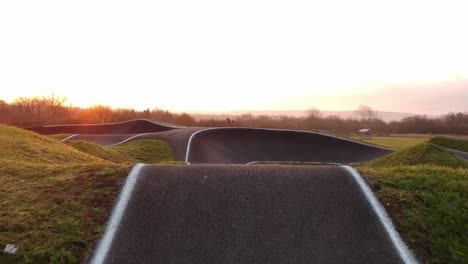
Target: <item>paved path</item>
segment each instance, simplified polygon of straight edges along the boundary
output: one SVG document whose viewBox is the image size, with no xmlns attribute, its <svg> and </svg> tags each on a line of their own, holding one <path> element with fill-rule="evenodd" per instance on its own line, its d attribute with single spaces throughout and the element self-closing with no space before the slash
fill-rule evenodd
<svg viewBox="0 0 468 264">
<path fill-rule="evenodd" d="M 412 259 L 405 257 L 405 251 L 397 250 L 399 244 L 392 240 L 388 231 L 366 194 L 357 180 L 347 169 L 341 167 L 217 165 L 165 166 L 147 166 L 131 177 L 134 188 L 128 187 L 124 188 L 128 201 L 121 197 L 113 216 L 114 221 L 95 252 L 92 264 L 103 263 L 403 263 L 404 258 L 410 264 Z"/>
</svg>

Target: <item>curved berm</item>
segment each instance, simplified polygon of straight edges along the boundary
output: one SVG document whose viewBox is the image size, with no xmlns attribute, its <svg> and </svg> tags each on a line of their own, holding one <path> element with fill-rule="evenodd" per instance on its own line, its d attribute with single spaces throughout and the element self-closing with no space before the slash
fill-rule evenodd
<svg viewBox="0 0 468 264">
<path fill-rule="evenodd" d="M 186 153 L 189 139 L 193 133 L 201 129 L 201 128 L 192 127 L 190 128 L 182 128 L 176 129 L 160 132 L 149 133 L 133 134 L 76 134 L 64 139 L 64 141 L 71 140 L 83 140 L 87 141 L 103 146 L 112 146 L 125 143 L 132 140 L 143 139 L 154 139 L 167 141 L 171 146 L 174 152 L 176 160 L 184 162 L 186 157 Z"/>
<path fill-rule="evenodd" d="M 75 134 L 128 134 L 145 133 L 166 131 L 175 129 L 180 127 L 175 126 L 154 121 L 151 120 L 140 119 L 116 123 L 94 124 L 81 124 L 59 125 L 50 125 L 44 126 L 32 127 L 26 128 L 38 133 L 47 135 L 54 134 L 68 133 Z"/>
<path fill-rule="evenodd" d="M 128 178 L 105 233 L 96 250 L 90 263 L 281 263 L 412 263 L 412 256 L 401 241 L 386 215 L 379 207 L 378 203 L 360 176 L 348 167 L 314 166 L 259 166 L 237 165 L 147 166 L 137 165 Z"/>
<path fill-rule="evenodd" d="M 357 163 L 372 160 L 388 154 L 395 150 L 361 143 L 350 140 L 313 132 L 284 130 L 237 128 L 214 128 L 199 131 L 192 136 L 186 161 L 192 163 L 218 163 L 243 164 L 258 161 L 287 161 L 310 162 L 337 163 Z"/>
</svg>

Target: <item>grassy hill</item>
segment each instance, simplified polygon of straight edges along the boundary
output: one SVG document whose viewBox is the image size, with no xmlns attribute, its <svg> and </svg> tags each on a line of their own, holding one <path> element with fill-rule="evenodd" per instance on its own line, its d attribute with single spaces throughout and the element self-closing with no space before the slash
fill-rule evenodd
<svg viewBox="0 0 468 264">
<path fill-rule="evenodd" d="M 158 140 L 141 139 L 128 142 L 117 146 L 109 147 L 103 147 L 90 142 L 78 140 L 67 141 L 64 143 L 80 151 L 108 161 L 120 163 L 131 163 L 133 164 L 138 162 L 149 163 L 157 163 L 174 161 L 174 157 L 170 145 L 166 142 Z"/>
<path fill-rule="evenodd" d="M 19 254 L 15 256 L 8 255 L 0 251 L 0 263 L 78 263 L 83 261 L 85 256 L 90 253 L 102 231 L 117 195 L 133 162 L 148 162 L 169 161 L 173 159 L 172 151 L 167 143 L 159 141 L 137 142 L 130 142 L 125 146 L 109 149 L 82 142 L 65 143 L 21 129 L 9 126 L 0 125 L 0 218 L 0 249 L 4 248 L 6 244 L 14 244 L 19 246 Z M 152 158 L 145 156 L 146 152 L 160 155 Z"/>
<path fill-rule="evenodd" d="M 0 160 L 4 161 L 8 160 L 18 162 L 23 162 L 40 164 L 75 163 L 97 162 L 101 160 L 91 155 L 81 152 L 58 141 L 29 131 L 10 126 L 0 125 L 0 153 Z"/>
<path fill-rule="evenodd" d="M 438 136 L 437 137 L 431 138 L 429 142 L 443 147 L 461 151 L 466 152 L 468 152 L 468 140 L 459 139 L 446 137 Z"/>
<path fill-rule="evenodd" d="M 367 163 L 366 166 L 380 167 L 399 166 L 426 165 L 435 165 L 458 168 L 459 167 L 468 168 L 468 161 L 464 160 L 449 152 L 443 148 L 434 144 L 429 143 L 425 143 L 413 147 L 407 148 Z"/>
<path fill-rule="evenodd" d="M 468 162 L 448 152 L 442 147 L 429 143 L 425 143 L 393 153 L 385 157 L 361 165 L 357 168 L 369 180 L 376 194 L 391 216 L 403 238 L 415 252 L 422 263 L 468 263 L 468 216 Z"/>
</svg>

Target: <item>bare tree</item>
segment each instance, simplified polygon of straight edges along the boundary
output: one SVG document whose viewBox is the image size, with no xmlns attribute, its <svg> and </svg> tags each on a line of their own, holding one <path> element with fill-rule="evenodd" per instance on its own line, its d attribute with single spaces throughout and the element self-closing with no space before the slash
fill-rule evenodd
<svg viewBox="0 0 468 264">
<path fill-rule="evenodd" d="M 59 115 L 65 108 L 65 103 L 66 103 L 68 99 L 64 96 L 60 96 L 55 93 L 55 91 L 51 91 L 48 95 L 43 96 L 42 100 L 44 104 L 45 108 L 45 110 L 48 114 L 48 118 L 55 119 L 59 116 Z"/>
<path fill-rule="evenodd" d="M 110 106 L 98 105 L 94 105 L 90 109 L 94 116 L 94 121 L 97 123 L 102 123 L 109 122 L 110 119 L 112 114 L 112 110 Z"/>
<path fill-rule="evenodd" d="M 359 105 L 356 111 L 357 113 L 361 118 L 361 120 L 367 120 L 378 119 L 379 117 L 379 116 L 378 112 L 374 110 L 374 109 L 367 105 Z"/>
<path fill-rule="evenodd" d="M 318 119 L 323 117 L 323 115 L 321 111 L 317 108 L 313 107 L 314 108 L 308 108 L 310 109 L 306 110 L 306 116 L 307 118 L 311 118 Z"/>
</svg>

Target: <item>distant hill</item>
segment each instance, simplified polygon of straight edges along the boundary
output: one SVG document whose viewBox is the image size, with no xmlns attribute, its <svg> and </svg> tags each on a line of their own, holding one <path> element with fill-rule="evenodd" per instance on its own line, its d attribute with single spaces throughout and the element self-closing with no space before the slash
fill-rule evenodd
<svg viewBox="0 0 468 264">
<path fill-rule="evenodd" d="M 282 111 L 276 110 L 268 110 L 260 111 L 236 111 L 222 112 L 195 113 L 192 114 L 195 118 L 200 119 L 208 119 L 212 118 L 216 120 L 220 119 L 233 118 L 240 115 L 245 114 L 259 115 L 274 116 L 282 116 L 304 117 L 306 114 L 306 110 L 286 110 Z M 379 118 L 386 122 L 395 121 L 399 121 L 404 118 L 416 115 L 412 113 L 388 112 L 382 111 L 378 111 Z M 344 119 L 349 118 L 354 118 L 358 119 L 359 115 L 354 111 L 321 111 L 324 117 L 331 116 L 338 116 Z"/>
</svg>

